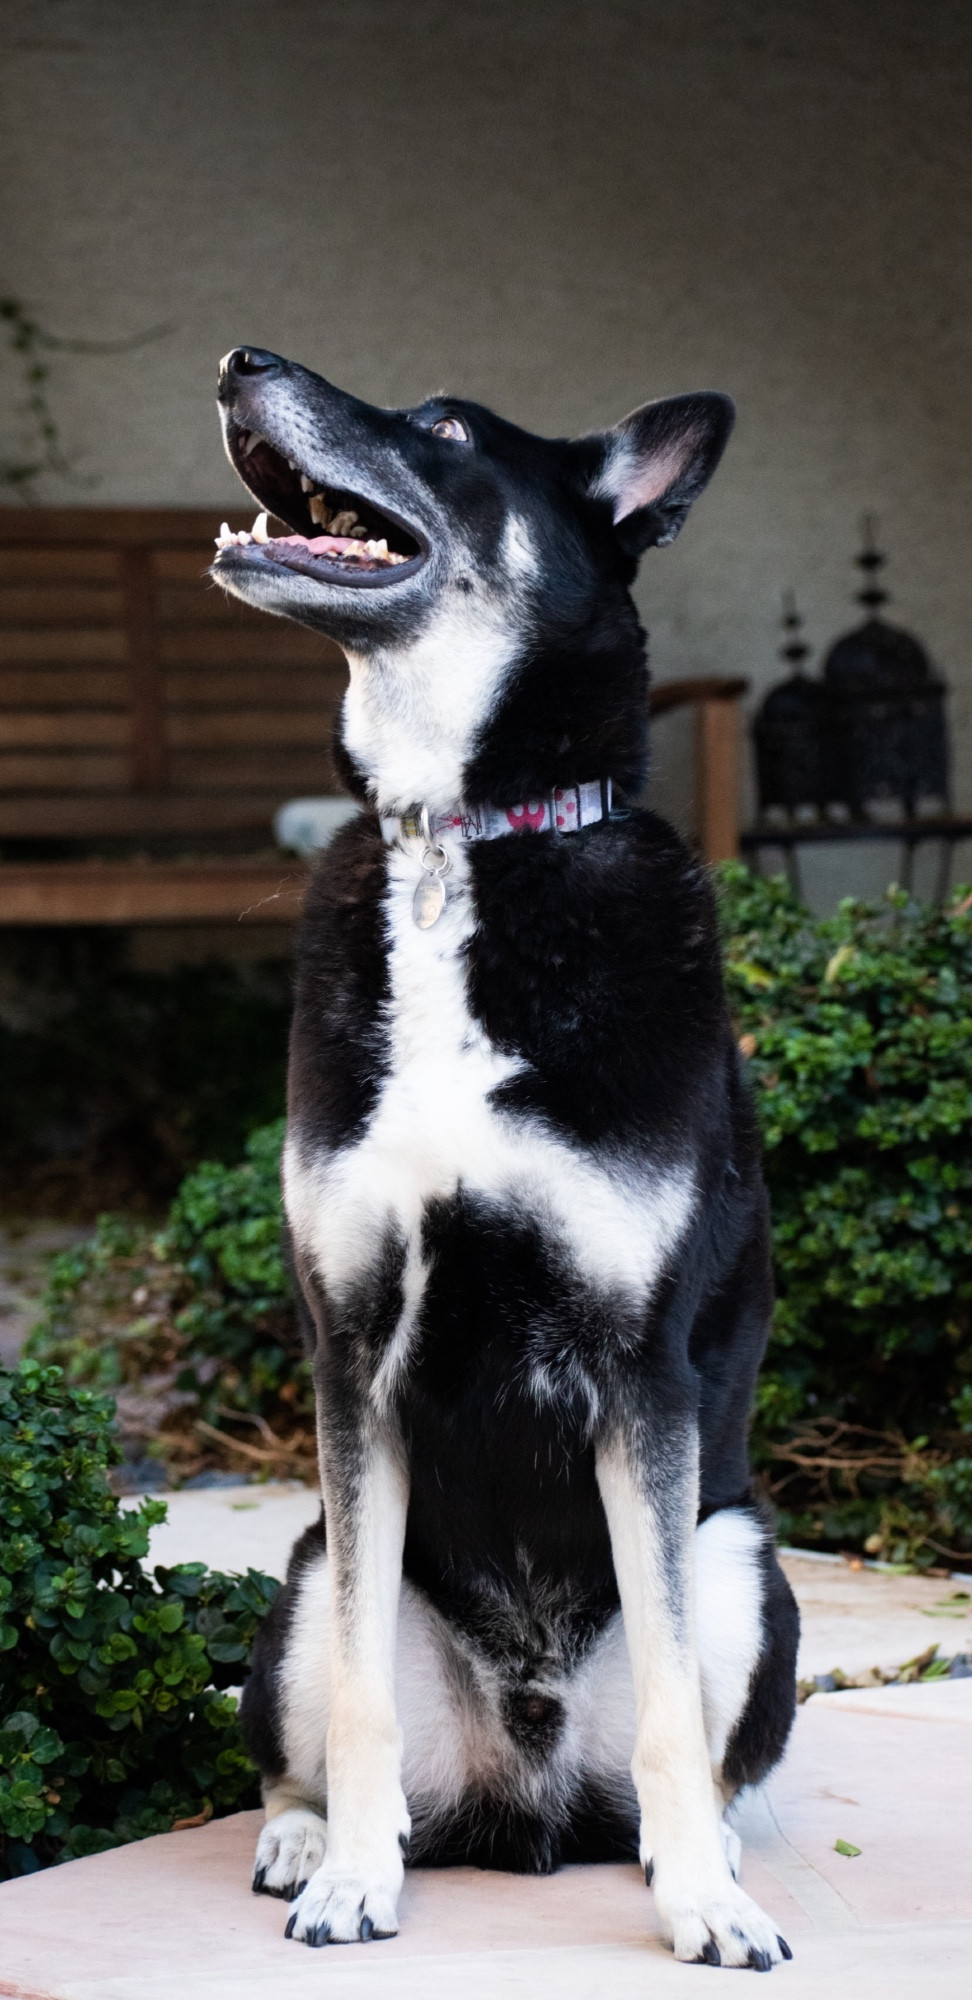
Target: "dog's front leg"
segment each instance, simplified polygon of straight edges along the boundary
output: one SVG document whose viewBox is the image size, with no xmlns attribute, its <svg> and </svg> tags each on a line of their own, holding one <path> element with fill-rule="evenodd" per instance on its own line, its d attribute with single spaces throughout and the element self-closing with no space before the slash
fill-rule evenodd
<svg viewBox="0 0 972 2000">
<path fill-rule="evenodd" d="M 721 1832 L 705 1735 L 694 1624 L 694 1552 L 698 1497 L 698 1443 L 694 1421 L 687 1417 L 667 1423 L 621 1426 L 602 1441 L 597 1452 L 597 1476 L 609 1530 L 635 1689 L 636 1733 L 632 1770 L 641 1813 L 641 1860 L 653 1884 L 658 1912 L 678 1959 L 764 1970 L 789 1952 L 769 1919 L 732 1879 Z"/>
<path fill-rule="evenodd" d="M 296 1901 L 286 1934 L 314 1945 L 392 1935 L 397 1929 L 397 1906 L 410 1823 L 401 1783 L 401 1741 L 394 1700 L 394 1653 L 408 1489 L 404 1462 L 395 1439 L 381 1427 L 358 1435 L 345 1415 L 339 1427 L 321 1420 L 321 1458 L 331 1583 L 330 1657 L 331 1701 L 327 1732 L 327 1834 L 325 1859 Z"/>
</svg>

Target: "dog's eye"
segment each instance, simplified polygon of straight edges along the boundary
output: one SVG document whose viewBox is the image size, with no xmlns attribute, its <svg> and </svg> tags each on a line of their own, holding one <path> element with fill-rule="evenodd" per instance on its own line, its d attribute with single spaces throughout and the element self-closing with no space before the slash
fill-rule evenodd
<svg viewBox="0 0 972 2000">
<path fill-rule="evenodd" d="M 431 427 L 432 433 L 438 436 L 465 443 L 469 443 L 469 434 L 461 421 L 452 415 L 436 421 Z"/>
</svg>

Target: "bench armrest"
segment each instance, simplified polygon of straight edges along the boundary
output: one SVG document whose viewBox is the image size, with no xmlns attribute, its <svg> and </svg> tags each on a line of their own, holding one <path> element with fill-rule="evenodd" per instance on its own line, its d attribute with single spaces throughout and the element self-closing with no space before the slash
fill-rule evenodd
<svg viewBox="0 0 972 2000">
<path fill-rule="evenodd" d="M 740 812 L 740 700 L 750 685 L 744 678 L 702 676 L 651 686 L 648 697 L 649 713 L 657 717 L 677 708 L 691 706 L 694 718 L 693 775 L 695 829 L 703 859 L 711 863 L 739 855 Z"/>
</svg>

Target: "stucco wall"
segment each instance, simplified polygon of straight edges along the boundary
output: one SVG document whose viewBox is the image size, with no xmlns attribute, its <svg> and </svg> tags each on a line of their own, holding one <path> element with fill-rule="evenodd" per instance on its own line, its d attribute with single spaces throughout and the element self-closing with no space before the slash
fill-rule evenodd
<svg viewBox="0 0 972 2000">
<path fill-rule="evenodd" d="M 612 420 L 643 397 L 707 384 L 730 390 L 740 406 L 737 433 L 721 474 L 676 547 L 647 561 L 640 591 L 659 677 L 718 669 L 773 679 L 780 588 L 795 585 L 818 644 L 847 622 L 857 518 L 865 506 L 880 512 L 899 615 L 922 634 L 953 683 L 959 798 L 972 797 L 972 576 L 968 556 L 970 437 L 969 83 L 972 11 L 960 0 L 575 0 L 480 0 L 476 7 L 433 0 L 165 0 L 6 0 L 0 19 L 3 93 L 0 189 L 6 210 L 3 288 L 27 298 L 53 331 L 98 338 L 173 322 L 171 334 L 128 357 L 55 360 L 52 389 L 66 439 L 94 484 L 75 488 L 78 502 L 229 502 L 237 489 L 220 451 L 212 400 L 216 357 L 244 338 L 301 358 L 370 399 L 404 402 L 449 385 L 541 430 L 581 429 Z M 661 758 L 664 796 L 677 803 L 685 760 L 673 734 Z"/>
</svg>

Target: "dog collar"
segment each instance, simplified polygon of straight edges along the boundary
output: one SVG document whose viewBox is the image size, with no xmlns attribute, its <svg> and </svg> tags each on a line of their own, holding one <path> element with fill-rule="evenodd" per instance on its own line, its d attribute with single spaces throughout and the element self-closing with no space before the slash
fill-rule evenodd
<svg viewBox="0 0 972 2000">
<path fill-rule="evenodd" d="M 401 816 L 381 816 L 383 839 L 389 844 L 418 839 L 434 844 L 443 834 L 466 841 L 490 840 L 513 833 L 553 831 L 559 834 L 569 834 L 610 817 L 612 809 L 612 782 L 610 778 L 579 785 L 557 788 L 544 797 L 536 796 L 509 807 L 465 804 L 434 814 L 425 807 Z"/>
<path fill-rule="evenodd" d="M 381 816 L 382 838 L 390 845 L 421 840 L 420 863 L 423 872 L 413 895 L 413 917 L 417 926 L 425 931 L 435 925 L 447 902 L 446 880 L 452 865 L 447 848 L 442 844 L 444 835 L 466 841 L 488 840 L 515 833 L 552 831 L 558 835 L 573 833 L 612 816 L 612 784 L 609 778 L 576 786 L 556 788 L 544 797 L 534 797 L 508 808 L 462 805 L 434 814 L 426 806 L 403 816 Z"/>
</svg>

